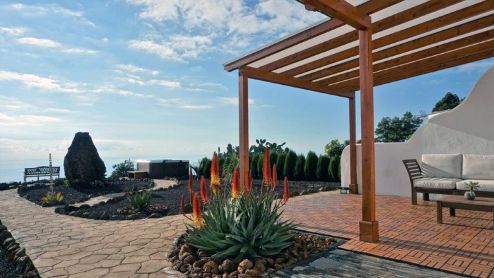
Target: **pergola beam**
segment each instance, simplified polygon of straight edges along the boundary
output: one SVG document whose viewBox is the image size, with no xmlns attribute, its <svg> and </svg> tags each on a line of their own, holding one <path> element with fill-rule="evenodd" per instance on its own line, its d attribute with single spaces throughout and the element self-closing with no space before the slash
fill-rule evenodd
<svg viewBox="0 0 494 278">
<path fill-rule="evenodd" d="M 352 42 L 358 39 L 358 31 L 352 31 L 345 34 L 341 35 L 308 48 L 273 62 L 262 67 L 263 70 L 275 70 L 310 57 L 337 47 L 339 47 Z M 372 24 L 372 31 L 375 33 L 391 28 L 415 18 L 426 15 L 453 4 L 459 2 L 459 0 L 452 0 L 448 1 L 440 0 L 432 0 L 385 18 Z M 302 66 L 290 70 L 286 72 L 289 75 L 297 75 L 305 72 L 306 69 L 303 64 Z"/>
<path fill-rule="evenodd" d="M 491 40 L 494 38 L 494 30 L 487 31 L 447 43 L 432 47 L 406 55 L 401 56 L 381 63 L 374 64 L 374 71 L 376 72 L 384 70 L 430 57 L 452 51 L 458 49 L 477 44 L 480 42 Z M 332 77 L 321 80 L 315 83 L 326 86 L 358 77 L 359 73 L 358 69 L 350 71 L 341 74 L 332 76 Z M 490 44 L 494 44 L 492 40 Z"/>
<path fill-rule="evenodd" d="M 456 26 L 422 37 L 382 50 L 373 53 L 374 62 L 382 60 L 386 58 L 394 56 L 440 42 L 486 28 L 490 26 L 494 26 L 494 15 L 490 15 Z M 327 68 L 316 71 L 299 77 L 301 79 L 312 81 L 354 68 L 358 67 L 359 63 L 358 56 L 355 59 Z M 285 74 L 290 75 L 290 72 L 285 72 Z M 484 35 L 487 32 L 483 32 Z"/>
<path fill-rule="evenodd" d="M 434 68 L 436 71 L 439 70 L 448 68 L 452 66 L 464 64 L 475 61 L 471 57 L 479 57 L 478 60 L 485 59 L 484 56 L 471 56 L 475 54 L 487 52 L 494 49 L 494 40 L 489 40 L 477 44 L 452 51 L 410 63 L 380 71 L 374 73 L 375 80 L 375 84 L 384 84 L 389 82 L 396 81 L 415 76 L 427 73 L 429 68 Z M 359 83 L 359 78 L 354 78 L 329 86 L 328 87 L 333 91 L 345 91 L 354 89 L 358 89 Z M 452 63 L 451 61 L 456 61 Z"/>
<path fill-rule="evenodd" d="M 362 30 L 370 28 L 371 24 L 371 18 L 366 14 L 362 12 L 354 6 L 348 3 L 344 0 L 304 0 L 304 5 L 305 3 L 307 9 L 312 10 L 314 9 L 330 17 L 337 18 L 350 25 L 357 29 L 361 29 Z"/>
<path fill-rule="evenodd" d="M 284 50 L 313 38 L 342 26 L 346 24 L 340 20 L 332 17 L 331 19 L 300 32 L 287 38 L 281 40 L 259 50 L 253 52 L 237 60 L 224 64 L 224 69 L 227 71 L 232 71 L 260 60 L 264 58 Z M 371 0 L 359 5 L 357 8 L 366 14 L 371 14 L 390 6 L 403 1 L 404 0 Z"/>
<path fill-rule="evenodd" d="M 436 29 L 441 28 L 478 15 L 494 9 L 494 1 L 484 1 L 439 17 L 413 26 L 400 31 L 377 39 L 373 41 L 373 45 L 374 49 L 381 48 L 422 34 Z M 358 47 L 354 47 L 332 54 L 320 59 L 304 64 L 283 72 L 284 74 L 293 76 L 305 73 L 358 55 Z M 288 57 L 286 57 L 271 63 L 275 69 L 293 63 L 299 60 L 293 60 L 288 63 Z M 322 53 L 340 45 L 329 46 L 320 49 L 314 55 Z M 304 51 L 292 55 L 295 57 L 303 55 Z M 267 65 L 261 69 L 266 70 L 271 68 Z"/>
<path fill-rule="evenodd" d="M 264 71 L 255 68 L 249 67 L 243 67 L 238 70 L 244 75 L 252 79 L 260 80 L 283 85 L 299 88 L 332 95 L 349 98 L 352 94 L 345 92 L 333 92 L 329 90 L 327 86 L 323 86 L 310 82 L 287 76 L 280 74 Z"/>
</svg>

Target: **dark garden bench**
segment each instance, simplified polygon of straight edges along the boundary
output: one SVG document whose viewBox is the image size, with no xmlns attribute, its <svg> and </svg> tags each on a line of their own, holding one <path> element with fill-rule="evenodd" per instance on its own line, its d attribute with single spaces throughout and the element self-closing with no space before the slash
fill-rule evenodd
<svg viewBox="0 0 494 278">
<path fill-rule="evenodd" d="M 39 166 L 41 167 L 29 168 L 25 168 L 24 175 L 24 183 L 28 177 L 37 177 L 38 182 L 39 181 L 39 177 L 43 177 L 50 176 L 50 171 L 50 167 L 46 166 Z M 52 172 L 51 174 L 54 178 L 56 176 L 58 179 L 60 176 L 60 167 L 51 167 Z"/>
</svg>

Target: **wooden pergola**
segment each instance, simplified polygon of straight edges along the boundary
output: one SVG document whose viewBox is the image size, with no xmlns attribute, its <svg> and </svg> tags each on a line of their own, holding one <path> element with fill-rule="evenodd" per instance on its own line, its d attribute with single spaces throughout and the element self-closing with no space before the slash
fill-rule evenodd
<svg viewBox="0 0 494 278">
<path fill-rule="evenodd" d="M 347 98 L 349 102 L 351 179 L 350 193 L 357 193 L 356 135 L 355 116 L 355 92 L 360 90 L 361 114 L 362 220 L 360 222 L 360 240 L 374 242 L 379 241 L 378 224 L 376 217 L 375 190 L 374 121 L 373 86 L 384 84 L 492 57 L 494 56 L 494 0 L 355 0 L 351 1 L 337 0 L 298 0 L 306 9 L 326 14 L 329 19 L 250 53 L 224 65 L 226 71 L 239 70 L 240 166 L 240 178 L 242 187 L 246 183 L 249 171 L 248 80 L 250 78 Z"/>
</svg>

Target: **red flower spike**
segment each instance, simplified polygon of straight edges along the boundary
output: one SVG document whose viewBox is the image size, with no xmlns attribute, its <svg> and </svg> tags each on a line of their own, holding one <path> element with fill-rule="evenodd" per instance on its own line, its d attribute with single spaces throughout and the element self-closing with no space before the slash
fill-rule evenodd
<svg viewBox="0 0 494 278">
<path fill-rule="evenodd" d="M 201 176 L 200 184 L 200 188 L 201 200 L 205 203 L 209 201 L 209 198 L 207 192 L 206 186 L 206 182 L 204 176 Z"/>
<path fill-rule="evenodd" d="M 192 172 L 191 168 L 189 168 L 189 172 L 188 187 L 190 198 L 190 202 L 192 205 L 193 199 L 193 192 L 194 194 L 193 187 L 193 182 L 194 184 Z"/>
<path fill-rule="evenodd" d="M 274 165 L 273 163 L 272 174 L 272 185 L 274 191 L 276 187 L 278 182 L 277 177 L 277 167 L 276 162 Z"/>
<path fill-rule="evenodd" d="M 193 206 L 193 212 L 192 216 L 193 222 L 196 227 L 197 228 L 201 228 L 205 226 L 204 221 L 202 217 L 201 204 L 200 206 L 199 195 L 197 191 L 194 195 Z"/>
<path fill-rule="evenodd" d="M 239 182 L 239 175 L 237 167 L 236 166 L 233 173 L 232 182 L 232 190 L 231 194 L 233 199 L 237 199 L 240 195 Z"/>
<path fill-rule="evenodd" d="M 185 214 L 185 198 L 183 193 L 181 194 L 181 198 L 180 205 L 179 214 Z"/>
<path fill-rule="evenodd" d="M 266 147 L 265 149 L 263 161 L 263 185 L 266 186 L 270 186 L 271 184 L 271 169 L 270 156 L 270 152 L 269 147 Z"/>
<path fill-rule="evenodd" d="M 284 178 L 284 182 L 283 199 L 283 204 L 286 204 L 287 200 L 288 202 L 289 196 L 289 187 L 288 178 L 286 177 Z"/>
<path fill-rule="evenodd" d="M 218 194 L 221 189 L 221 181 L 219 173 L 219 161 L 218 156 L 216 152 L 214 152 L 211 164 L 211 179 L 210 183 L 211 191 L 214 195 Z"/>
</svg>

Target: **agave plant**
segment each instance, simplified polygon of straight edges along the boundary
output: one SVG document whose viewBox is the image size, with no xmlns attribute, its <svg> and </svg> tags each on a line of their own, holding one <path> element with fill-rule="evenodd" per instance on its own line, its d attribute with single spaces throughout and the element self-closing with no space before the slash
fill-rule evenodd
<svg viewBox="0 0 494 278">
<path fill-rule="evenodd" d="M 128 196 L 128 200 L 129 200 L 133 208 L 139 211 L 142 211 L 147 209 L 151 205 L 152 195 L 150 191 L 141 191 L 143 192 L 133 194 Z"/>
<path fill-rule="evenodd" d="M 214 258 L 219 260 L 230 258 L 237 262 L 245 258 L 252 258 L 271 256 L 278 254 L 291 245 L 293 236 L 289 231 L 296 227 L 291 221 L 284 221 L 280 220 L 283 204 L 281 200 L 277 200 L 274 192 L 267 191 L 262 194 L 241 194 L 236 198 L 232 198 L 231 192 L 224 192 L 211 196 L 210 202 L 204 205 L 205 210 L 201 217 L 202 225 L 196 226 L 189 226 L 189 235 L 187 239 L 188 244 L 206 252 Z"/>
</svg>

